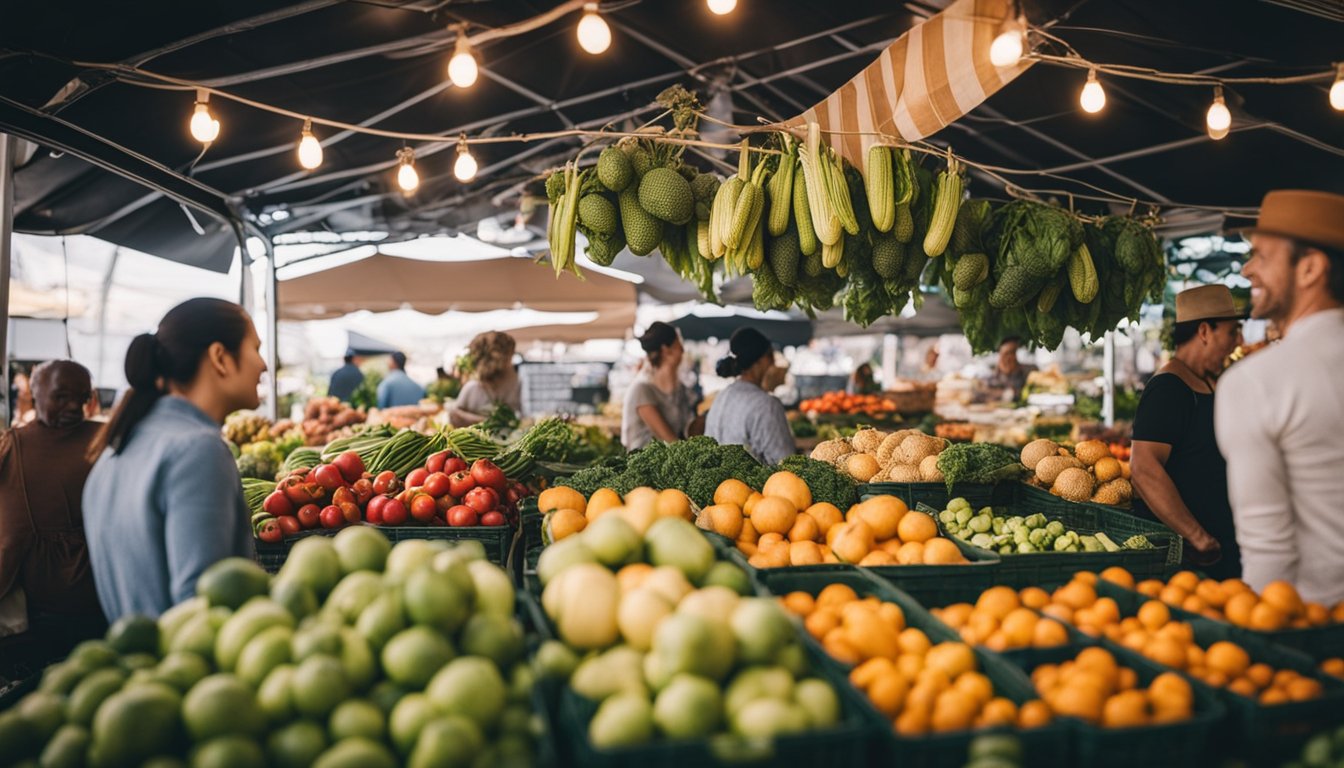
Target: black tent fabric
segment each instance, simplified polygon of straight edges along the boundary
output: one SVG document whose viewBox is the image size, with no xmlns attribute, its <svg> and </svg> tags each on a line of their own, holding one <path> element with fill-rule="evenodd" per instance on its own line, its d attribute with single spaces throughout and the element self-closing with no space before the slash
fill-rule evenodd
<svg viewBox="0 0 1344 768">
<path fill-rule="evenodd" d="M 812 322 L 803 315 L 780 317 L 774 317 L 785 313 L 759 313 L 752 310 L 739 310 L 722 313 L 702 314 L 690 313 L 674 320 L 670 323 L 681 331 L 683 339 L 697 341 L 714 339 L 726 340 L 739 328 L 752 327 L 764 334 L 776 347 L 803 346 L 813 338 Z"/>
<path fill-rule="evenodd" d="M 602 2 L 614 41 L 606 53 L 592 57 L 579 49 L 574 33 L 578 10 L 522 35 L 494 39 L 480 46 L 481 80 L 469 91 L 450 87 L 444 77 L 458 22 L 473 32 L 513 24 L 559 6 L 559 2 L 384 0 L 363 2 L 250 0 L 186 5 L 165 0 L 124 3 L 54 0 L 7 4 L 0 14 L 0 127 L 39 144 L 16 171 L 16 226 L 22 232 L 91 234 L 149 253 L 224 272 L 232 257 L 238 225 L 268 236 L 298 231 L 384 230 L 392 239 L 472 228 L 482 217 L 518 211 L 524 193 L 539 193 L 538 174 L 575 155 L 578 138 L 483 146 L 475 150 L 482 171 L 466 185 L 451 177 L 454 141 L 461 133 L 500 135 L 610 125 L 633 127 L 656 114 L 653 96 L 673 82 L 697 90 L 716 117 L 739 124 L 791 117 L 820 100 L 873 60 L 884 45 L 945 4 L 944 0 L 815 2 L 745 0 L 727 17 L 712 16 L 701 2 Z M 1009 180 L 1085 208 L 1098 187 L 1135 202 L 1136 210 L 1194 204 L 1252 212 L 1267 188 L 1302 187 L 1344 191 L 1341 119 L 1327 104 L 1327 82 L 1288 86 L 1237 84 L 1226 91 L 1234 122 L 1231 136 L 1215 143 L 1203 133 L 1211 89 L 1103 76 L 1109 103 L 1100 115 L 1085 115 L 1076 101 L 1086 73 L 1041 63 L 933 139 L 978 162 L 1018 171 Z M 1026 15 L 1093 61 L 1232 77 L 1298 75 L 1340 60 L 1344 26 L 1338 3 L 1233 0 L 1022 0 Z M 144 71 L 167 75 L 308 114 L 374 127 L 436 133 L 443 141 L 416 145 L 421 188 L 409 197 L 394 186 L 396 140 L 318 128 L 326 162 L 314 172 L 303 172 L 293 155 L 302 121 L 215 98 L 210 107 L 223 126 L 206 152 L 187 132 L 193 89 L 146 88 Z M 976 195 L 1003 196 L 1003 183 L 980 174 L 971 183 Z"/>
<path fill-rule="evenodd" d="M 371 356 L 391 354 L 400 350 L 397 346 L 390 344 L 355 331 L 347 330 L 347 349 L 356 355 L 365 356 Z"/>
</svg>

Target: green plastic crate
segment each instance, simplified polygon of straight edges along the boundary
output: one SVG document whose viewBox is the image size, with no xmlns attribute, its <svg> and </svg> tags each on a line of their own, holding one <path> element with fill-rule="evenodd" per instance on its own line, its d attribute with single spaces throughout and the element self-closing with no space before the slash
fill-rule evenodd
<svg viewBox="0 0 1344 768">
<path fill-rule="evenodd" d="M 533 687 L 532 705 L 539 720 L 537 739 L 536 764 L 539 768 L 555 768 L 562 765 L 561 756 L 566 751 L 561 748 L 561 741 L 566 735 L 557 727 L 559 699 L 563 684 L 556 679 L 537 679 Z M 534 658 L 538 648 L 543 641 L 554 638 L 539 602 L 532 595 L 519 591 L 516 600 L 516 614 L 524 629 L 529 660 Z"/>
<path fill-rule="evenodd" d="M 254 559 L 269 573 L 275 574 L 284 564 L 290 551 L 299 540 L 315 536 L 334 537 L 341 529 L 311 529 L 287 536 L 279 542 L 271 543 L 254 540 Z"/>
<path fill-rule="evenodd" d="M 1071 764 L 1068 726 L 1057 724 L 1024 731 L 1012 729 L 984 729 L 919 737 L 907 737 L 894 734 L 889 720 L 875 709 L 858 691 L 849 686 L 862 701 L 865 714 L 883 734 L 875 764 L 925 767 L 959 766 L 965 763 L 968 747 L 976 735 L 994 732 L 1008 732 L 1018 735 L 1029 765 L 1054 766 Z M 797 590 L 815 595 L 832 582 L 846 584 L 862 597 L 872 595 L 899 606 L 904 613 L 907 626 L 922 629 L 932 642 L 962 642 L 956 633 L 934 617 L 911 596 L 880 579 L 857 570 L 824 574 L 804 572 L 798 569 L 774 569 L 762 572 L 761 579 L 768 593 L 781 596 Z M 1036 697 L 1029 680 L 1021 670 L 997 654 L 975 647 L 974 652 L 981 670 L 994 684 L 996 693 L 1020 704 Z M 825 655 L 815 641 L 804 633 L 806 641 L 848 682 L 849 666 Z"/>
</svg>

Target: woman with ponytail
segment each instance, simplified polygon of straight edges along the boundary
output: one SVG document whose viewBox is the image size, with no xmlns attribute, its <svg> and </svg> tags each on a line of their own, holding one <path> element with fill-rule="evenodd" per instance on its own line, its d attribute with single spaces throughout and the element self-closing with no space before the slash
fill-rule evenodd
<svg viewBox="0 0 1344 768">
<path fill-rule="evenodd" d="M 621 442 L 629 452 L 645 447 L 655 439 L 670 442 L 682 439 L 693 417 L 693 409 L 689 392 L 679 378 L 679 367 L 684 355 L 683 345 L 677 329 L 668 323 L 654 322 L 638 340 L 647 356 L 647 363 L 628 388 L 623 400 Z"/>
<path fill-rule="evenodd" d="M 229 556 L 251 557 L 254 545 L 236 464 L 218 431 L 229 412 L 258 407 L 258 381 L 267 368 L 260 354 L 260 340 L 249 316 L 240 306 L 218 299 L 196 298 L 177 305 L 164 316 L 156 333 L 137 336 L 128 349 L 124 371 L 130 386 L 92 448 L 97 460 L 85 486 L 82 505 L 98 597 L 109 622 L 133 612 L 153 616 L 194 595 L 197 578 L 209 565 Z"/>
<path fill-rule="evenodd" d="M 722 377 L 737 377 L 735 381 L 716 396 L 707 416 L 705 434 L 722 444 L 740 444 L 762 463 L 773 465 L 795 452 L 793 437 L 781 402 L 762 388 L 762 382 L 774 364 L 773 348 L 768 338 L 754 328 L 744 327 L 734 332 L 729 343 L 729 354 L 716 363 L 716 373 Z"/>
</svg>

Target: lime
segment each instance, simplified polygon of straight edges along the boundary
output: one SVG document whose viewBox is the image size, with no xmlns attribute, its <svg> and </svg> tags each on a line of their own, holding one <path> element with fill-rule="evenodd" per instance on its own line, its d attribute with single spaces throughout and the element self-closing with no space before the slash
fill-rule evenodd
<svg viewBox="0 0 1344 768">
<path fill-rule="evenodd" d="M 270 724 L 282 723 L 293 718 L 295 710 L 291 690 L 291 684 L 295 667 L 289 664 L 283 664 L 272 670 L 262 683 L 257 692 L 257 701 L 259 710 Z"/>
<path fill-rule="evenodd" d="M 0 713 L 0 754 L 17 759 L 29 753 L 30 749 L 35 749 L 40 746 L 30 729 L 17 712 L 12 710 Z"/>
<path fill-rule="evenodd" d="M 463 628 L 459 637 L 459 642 L 463 654 L 481 656 L 491 659 L 500 669 L 506 669 L 522 656 L 524 649 L 524 639 L 521 625 L 511 616 L 503 616 L 495 614 L 477 613 L 471 617 Z"/>
<path fill-rule="evenodd" d="M 353 738 L 341 741 L 322 753 L 313 764 L 313 768 L 396 768 L 397 761 L 385 745 L 362 738 Z"/>
<path fill-rule="evenodd" d="M 290 681 L 291 694 L 296 711 L 302 715 L 315 718 L 324 718 L 341 702 L 350 696 L 351 688 L 340 661 L 328 655 L 314 655 L 305 660 L 296 668 Z"/>
<path fill-rule="evenodd" d="M 84 677 L 85 671 L 82 667 L 72 661 L 68 660 L 50 666 L 44 671 L 37 690 L 64 695 L 73 690 Z"/>
<path fill-rule="evenodd" d="M 390 740 L 401 755 L 408 755 L 414 747 L 424 725 L 440 716 L 433 705 L 425 695 L 420 693 L 407 693 L 394 707 L 389 717 L 389 726 Z"/>
<path fill-rule="evenodd" d="M 191 768 L 266 768 L 266 757 L 260 745 L 250 738 L 236 735 L 215 737 L 201 744 L 191 753 Z"/>
<path fill-rule="evenodd" d="M 377 662 L 365 639 L 354 628 L 342 627 L 339 632 L 343 643 L 340 658 L 347 680 L 355 691 L 365 691 L 372 683 L 377 671 Z"/>
<path fill-rule="evenodd" d="M 74 663 L 86 671 L 114 665 L 120 662 L 120 654 L 112 648 L 110 644 L 102 640 L 87 640 L 76 646 L 70 653 L 68 660 Z"/>
<path fill-rule="evenodd" d="M 260 734 L 264 728 L 264 719 L 251 688 L 233 675 L 217 674 L 202 679 L 187 693 L 183 702 L 182 714 L 188 733 L 197 741 L 204 741 L 213 737 L 235 734 L 246 736 L 254 736 Z"/>
<path fill-rule="evenodd" d="M 409 691 L 389 680 L 383 680 L 374 685 L 369 692 L 369 699 L 385 714 L 390 714 L 395 706 Z"/>
<path fill-rule="evenodd" d="M 277 579 L 272 585 L 270 591 L 271 599 L 286 609 L 297 619 L 302 619 L 318 611 L 319 606 L 316 595 L 311 587 L 294 579 Z"/>
<path fill-rule="evenodd" d="M 293 662 L 299 663 L 316 654 L 339 656 L 343 646 L 340 634 L 340 623 L 334 621 L 310 620 L 294 634 L 292 644 Z"/>
<path fill-rule="evenodd" d="M 469 572 L 466 576 L 467 584 L 466 588 L 447 574 L 429 569 L 422 569 L 410 574 L 403 586 L 403 603 L 407 615 L 414 623 L 435 628 L 446 633 L 453 633 L 465 622 L 471 612 L 474 589 L 471 585 Z M 465 566 L 455 564 L 459 568 L 466 574 Z"/>
<path fill-rule="evenodd" d="M 385 566 L 385 575 L 391 584 L 401 583 L 411 574 L 423 567 L 428 566 L 440 549 L 423 539 L 407 539 L 397 543 L 391 550 L 386 559 Z"/>
<path fill-rule="evenodd" d="M 348 738 L 362 737 L 377 741 L 383 741 L 386 729 L 385 719 L 381 710 L 375 705 L 365 699 L 354 699 L 340 703 L 332 713 L 328 722 L 328 731 L 333 742 Z"/>
<path fill-rule="evenodd" d="M 267 739 L 267 755 L 274 768 L 307 768 L 327 747 L 326 737 L 322 728 L 315 723 L 305 720 L 299 720 L 272 732 Z"/>
<path fill-rule="evenodd" d="M 388 591 L 381 595 L 360 613 L 355 627 L 375 651 L 380 651 L 391 637 L 406 627 L 406 619 L 400 594 L 395 591 Z"/>
<path fill-rule="evenodd" d="M 322 611 L 337 614 L 346 624 L 353 624 L 363 610 L 382 594 L 384 590 L 383 580 L 378 574 L 368 571 L 357 571 L 341 579 L 323 605 Z"/>
<path fill-rule="evenodd" d="M 85 677 L 72 691 L 65 704 L 65 720 L 86 727 L 91 723 L 98 708 L 107 698 L 121 689 L 127 677 L 124 671 L 114 668 L 95 670 Z"/>
<path fill-rule="evenodd" d="M 507 698 L 507 688 L 495 665 L 486 658 L 468 656 L 455 659 L 442 668 L 429 682 L 426 693 L 432 703 L 445 715 L 461 715 L 472 719 L 485 730 L 492 728 L 503 709 Z"/>
<path fill-rule="evenodd" d="M 47 744 L 41 755 L 39 762 L 42 768 L 80 768 L 84 765 L 91 740 L 88 730 L 83 725 L 68 724 L 61 727 Z"/>
<path fill-rule="evenodd" d="M 293 579 L 310 587 L 320 601 L 331 592 L 341 576 L 341 565 L 332 541 L 327 537 L 314 536 L 299 540 L 291 549 L 277 576 L 280 580 Z"/>
<path fill-rule="evenodd" d="M 265 629 L 278 626 L 293 629 L 296 620 L 285 608 L 267 598 L 254 598 L 232 615 L 218 631 L 214 651 L 214 657 L 219 669 L 232 672 L 245 645 Z"/>
<path fill-rule="evenodd" d="M 365 570 L 381 573 L 392 547 L 386 538 L 374 529 L 362 526 L 353 526 L 342 530 L 334 537 L 333 542 L 343 573 L 348 574 L 356 571 Z"/>
<path fill-rule="evenodd" d="M 122 617 L 112 624 L 105 637 L 111 648 L 121 654 L 142 653 L 157 653 L 159 649 L 159 626 L 152 618 L 136 614 Z"/>
<path fill-rule="evenodd" d="M 284 626 L 272 626 L 260 632 L 247 643 L 239 656 L 234 673 L 244 682 L 253 687 L 258 687 L 273 668 L 290 661 L 291 653 L 292 630 Z"/>
<path fill-rule="evenodd" d="M 448 716 L 428 722 L 421 731 L 409 760 L 409 768 L 454 768 L 470 766 L 478 753 L 484 745 L 484 738 L 480 729 L 474 721 L 460 716 Z"/>
<path fill-rule="evenodd" d="M 63 698 L 54 693 L 38 691 L 27 695 L 17 704 L 16 711 L 23 723 L 31 730 L 38 742 L 46 742 L 65 721 L 65 710 Z"/>
<path fill-rule="evenodd" d="M 161 661 L 156 669 L 156 679 L 184 693 L 210 673 L 210 666 L 203 658 L 193 653 L 183 652 L 171 652 Z"/>
<path fill-rule="evenodd" d="M 453 659 L 455 652 L 450 642 L 436 630 L 422 626 L 415 626 L 397 633 L 389 640 L 382 650 L 381 659 L 384 670 L 390 680 L 409 689 L 422 690 L 440 668 Z"/>
<path fill-rule="evenodd" d="M 101 762 L 112 765 L 136 764 L 158 754 L 168 753 L 174 750 L 180 725 L 181 698 L 177 692 L 165 685 L 157 683 L 147 683 L 115 693 L 99 707 L 93 722 L 93 751 Z"/>
<path fill-rule="evenodd" d="M 654 703 L 653 718 L 660 732 L 671 739 L 701 739 L 707 737 L 719 729 L 723 714 L 723 704 L 718 685 L 704 678 L 685 674 L 677 674 L 658 695 Z"/>
<path fill-rule="evenodd" d="M 158 657 L 154 654 L 150 653 L 133 653 L 122 657 L 120 661 L 120 665 L 124 670 L 133 671 L 144 669 L 152 669 L 156 667 L 159 661 Z"/>
<path fill-rule="evenodd" d="M 219 561 L 205 570 L 197 580 L 196 591 L 198 595 L 205 597 L 211 606 L 220 606 L 237 609 L 252 597 L 265 594 L 270 582 L 270 577 L 257 563 L 249 559 L 240 557 L 230 557 Z"/>
</svg>

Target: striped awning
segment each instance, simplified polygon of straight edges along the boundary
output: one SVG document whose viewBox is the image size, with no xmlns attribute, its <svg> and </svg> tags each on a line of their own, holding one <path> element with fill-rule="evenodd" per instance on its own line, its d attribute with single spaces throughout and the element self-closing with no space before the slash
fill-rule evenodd
<svg viewBox="0 0 1344 768">
<path fill-rule="evenodd" d="M 1032 62 L 1025 58 L 1013 67 L 998 68 L 989 59 L 989 49 L 1012 10 L 1009 0 L 957 0 L 940 13 L 910 29 L 882 52 L 877 60 L 820 103 L 780 125 L 801 137 L 809 123 L 818 123 L 831 145 L 855 166 L 863 167 L 867 148 L 878 140 L 874 132 L 912 141 L 930 136 L 966 114 L 1030 67 Z"/>
</svg>

